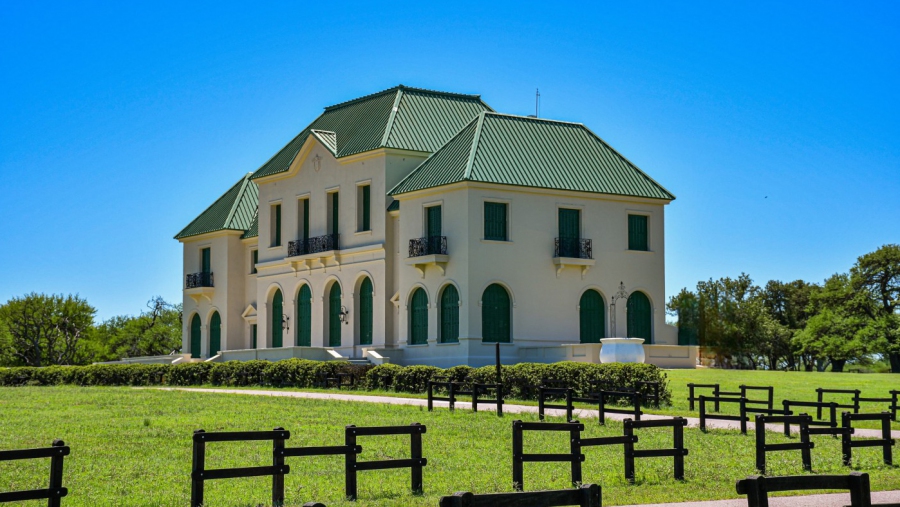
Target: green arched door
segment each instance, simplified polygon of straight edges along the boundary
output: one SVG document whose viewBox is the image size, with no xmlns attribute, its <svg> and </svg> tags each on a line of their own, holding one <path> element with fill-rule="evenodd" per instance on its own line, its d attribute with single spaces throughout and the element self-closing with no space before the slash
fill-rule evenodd
<svg viewBox="0 0 900 507">
<path fill-rule="evenodd" d="M 359 345 L 371 345 L 373 332 L 373 287 L 370 278 L 365 278 L 360 286 L 359 305 L 360 303 L 359 314 L 359 333 Z"/>
<path fill-rule="evenodd" d="M 271 323 L 271 337 L 272 335 L 271 346 L 274 348 L 279 348 L 283 346 L 283 296 L 280 290 L 276 290 L 272 302 L 272 309 L 271 314 L 272 318 Z"/>
<path fill-rule="evenodd" d="M 199 315 L 195 314 L 191 320 L 190 331 L 190 350 L 192 358 L 201 358 L 201 321 Z"/>
<path fill-rule="evenodd" d="M 644 338 L 647 344 L 651 343 L 651 306 L 648 298 L 643 292 L 634 292 L 629 297 L 627 303 L 627 336 L 635 338 Z"/>
<path fill-rule="evenodd" d="M 211 357 L 217 354 L 221 349 L 221 319 L 219 313 L 215 312 L 211 318 L 210 323 L 210 341 L 209 356 Z"/>
<path fill-rule="evenodd" d="M 311 346 L 311 302 L 312 298 L 311 291 L 308 285 L 303 285 L 298 294 L 296 308 L 295 326 L 297 330 L 296 342 L 297 346 Z"/>
<path fill-rule="evenodd" d="M 605 338 L 605 309 L 602 297 L 596 290 L 587 290 L 583 294 L 580 300 L 579 308 L 580 326 L 580 343 L 599 343 L 601 338 Z"/>
<path fill-rule="evenodd" d="M 485 289 L 482 299 L 482 333 L 484 342 L 491 342 L 510 343 L 510 298 L 505 288 L 497 284 L 492 284 Z"/>
<path fill-rule="evenodd" d="M 329 346 L 333 347 L 337 347 L 341 346 L 341 324 L 340 320 L 341 302 L 341 289 L 339 284 L 335 282 L 330 289 L 329 298 Z"/>
<path fill-rule="evenodd" d="M 440 297 L 440 341 L 443 343 L 454 343 L 458 342 L 459 334 L 459 295 L 455 286 L 451 285 L 447 285 Z"/>
<path fill-rule="evenodd" d="M 409 344 L 427 344 L 428 326 L 428 317 L 427 313 L 428 299 L 427 295 L 422 288 L 417 288 L 413 294 L 411 303 L 410 314 L 410 327 L 411 331 Z"/>
</svg>

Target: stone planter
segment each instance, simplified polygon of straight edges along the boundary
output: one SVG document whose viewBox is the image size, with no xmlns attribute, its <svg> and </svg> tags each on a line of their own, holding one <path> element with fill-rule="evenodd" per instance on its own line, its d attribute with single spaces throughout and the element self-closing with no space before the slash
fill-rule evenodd
<svg viewBox="0 0 900 507">
<path fill-rule="evenodd" d="M 645 355 L 643 345 L 644 339 L 638 338 L 607 338 L 599 340 L 602 344 L 599 357 L 601 363 L 611 363 L 615 362 L 626 363 L 644 363 Z"/>
</svg>

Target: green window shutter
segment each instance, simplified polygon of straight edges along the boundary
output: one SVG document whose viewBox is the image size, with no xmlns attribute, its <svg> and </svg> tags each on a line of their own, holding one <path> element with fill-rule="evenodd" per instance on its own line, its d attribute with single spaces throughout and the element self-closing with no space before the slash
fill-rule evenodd
<svg viewBox="0 0 900 507">
<path fill-rule="evenodd" d="M 196 313 L 191 320 L 190 333 L 190 350 L 192 358 L 201 358 L 201 319 Z"/>
<path fill-rule="evenodd" d="M 276 290 L 275 296 L 273 296 L 271 316 L 272 316 L 271 325 L 271 346 L 274 348 L 279 348 L 283 346 L 283 329 L 282 325 L 283 319 L 283 296 L 280 290 Z"/>
<path fill-rule="evenodd" d="M 580 256 L 580 211 L 573 209 L 558 208 L 559 257 L 579 258 Z"/>
<path fill-rule="evenodd" d="M 628 238 L 629 250 L 648 251 L 648 237 L 647 216 L 641 215 L 628 215 Z"/>
<path fill-rule="evenodd" d="M 362 204 L 363 208 L 362 219 L 362 230 L 367 231 L 371 230 L 370 223 L 370 186 L 366 185 L 367 186 L 362 187 Z"/>
<path fill-rule="evenodd" d="M 508 241 L 507 226 L 507 203 L 484 202 L 484 220 L 485 218 L 484 231 L 485 239 L 491 240 Z"/>
<path fill-rule="evenodd" d="M 274 220 L 275 226 L 274 237 L 274 241 L 273 246 L 281 246 L 282 242 L 281 223 L 281 204 L 274 205 Z"/>
<path fill-rule="evenodd" d="M 338 283 L 334 283 L 331 288 L 329 294 L 329 346 L 333 347 L 337 347 L 341 346 L 341 324 L 340 320 L 341 302 L 341 289 Z"/>
<path fill-rule="evenodd" d="M 485 289 L 482 299 L 482 326 L 483 342 L 491 342 L 510 343 L 510 299 L 506 289 L 497 284 L 492 284 Z"/>
<path fill-rule="evenodd" d="M 204 273 L 211 273 L 211 248 L 203 248 L 201 251 L 201 271 Z"/>
<path fill-rule="evenodd" d="M 337 191 L 332 194 L 332 229 L 331 234 L 335 235 L 339 234 L 339 195 Z"/>
<path fill-rule="evenodd" d="M 600 343 L 600 339 L 605 337 L 605 306 L 601 295 L 596 290 L 587 290 L 582 296 L 579 305 L 580 335 L 580 343 Z"/>
<path fill-rule="evenodd" d="M 295 326 L 297 330 L 296 342 L 297 346 L 311 346 L 311 300 L 312 298 L 311 291 L 308 285 L 303 285 L 300 289 L 296 306 L 296 311 Z"/>
<path fill-rule="evenodd" d="M 257 324 L 252 324 L 251 327 L 251 348 L 253 349 L 257 349 L 258 331 Z"/>
<path fill-rule="evenodd" d="M 651 332 L 651 307 L 649 299 L 643 292 L 634 292 L 629 297 L 627 301 L 627 337 L 632 338 L 644 338 L 646 344 L 652 343 Z"/>
<path fill-rule="evenodd" d="M 426 208 L 426 221 L 427 219 L 426 233 L 427 237 L 431 237 L 442 236 L 442 221 L 441 206 L 433 206 Z"/>
<path fill-rule="evenodd" d="M 373 333 L 373 287 L 370 279 L 366 278 L 362 283 L 360 287 L 360 306 L 359 317 L 360 321 L 359 326 L 360 333 L 359 342 L 360 345 L 371 345 Z"/>
<path fill-rule="evenodd" d="M 423 289 L 419 288 L 413 293 L 410 311 L 410 325 L 411 331 L 409 343 L 413 345 L 422 344 L 427 344 L 428 330 L 428 299 L 427 295 Z"/>
<path fill-rule="evenodd" d="M 259 255 L 258 254 L 258 250 L 253 250 L 252 253 L 252 259 L 251 274 L 255 274 L 258 272 L 257 269 L 256 265 L 258 264 L 258 259 Z"/>
<path fill-rule="evenodd" d="M 309 199 L 303 199 L 303 230 L 302 239 L 305 241 L 309 239 Z"/>
<path fill-rule="evenodd" d="M 211 357 L 217 354 L 221 349 L 221 319 L 219 313 L 215 312 L 212 317 L 210 323 L 210 341 L 209 356 Z"/>
<path fill-rule="evenodd" d="M 459 336 L 459 295 L 455 286 L 448 284 L 441 294 L 440 313 L 440 343 L 454 343 L 458 342 Z"/>
</svg>

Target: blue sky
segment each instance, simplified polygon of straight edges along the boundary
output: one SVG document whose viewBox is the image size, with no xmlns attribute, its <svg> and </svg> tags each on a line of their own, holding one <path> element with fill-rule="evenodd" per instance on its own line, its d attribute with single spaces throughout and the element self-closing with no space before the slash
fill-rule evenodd
<svg viewBox="0 0 900 507">
<path fill-rule="evenodd" d="M 181 245 L 171 237 L 245 173 L 256 169 L 327 106 L 399 84 L 481 95 L 495 110 L 532 115 L 535 87 L 542 91 L 541 117 L 584 123 L 678 197 L 667 209 L 667 295 L 702 280 L 748 273 L 761 285 L 770 279 L 821 281 L 832 273 L 848 270 L 859 255 L 900 240 L 900 2 L 713 2 L 459 3 L 392 2 L 367 5 L 346 2 L 154 3 L 139 8 L 115 2 L 4 2 L 0 16 L 0 208 L 5 219 L 0 251 L 0 301 L 30 292 L 79 293 L 98 309 L 98 318 L 138 313 L 154 294 L 181 301 Z"/>
</svg>

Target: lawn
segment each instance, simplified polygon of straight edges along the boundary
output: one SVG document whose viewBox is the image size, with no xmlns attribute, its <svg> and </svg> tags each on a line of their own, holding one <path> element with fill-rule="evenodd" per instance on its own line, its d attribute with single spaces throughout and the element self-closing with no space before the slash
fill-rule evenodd
<svg viewBox="0 0 900 507">
<path fill-rule="evenodd" d="M 67 458 L 64 483 L 70 491 L 64 506 L 137 505 L 188 506 L 192 430 L 200 428 L 210 431 L 263 430 L 281 426 L 293 432 L 287 446 L 342 445 L 345 425 L 367 426 L 425 424 L 424 454 L 428 461 L 424 474 L 425 495 L 411 496 L 408 471 L 376 471 L 360 473 L 359 503 L 343 501 L 343 459 L 339 457 L 288 458 L 292 471 L 286 478 L 286 494 L 289 506 L 315 500 L 329 505 L 436 506 L 439 497 L 457 491 L 494 492 L 511 490 L 511 420 L 536 420 L 532 415 L 497 417 L 492 413 L 440 409 L 430 413 L 416 407 L 221 394 L 177 392 L 124 388 L 30 387 L 0 389 L 0 450 L 46 446 L 54 438 L 63 438 L 72 448 L 72 455 Z M 754 473 L 754 437 L 724 430 L 704 434 L 695 429 L 686 429 L 686 481 L 671 479 L 671 458 L 640 459 L 637 463 L 638 484 L 628 486 L 623 477 L 622 447 L 585 448 L 584 481 L 602 484 L 604 505 L 735 498 L 734 480 Z M 215 506 L 254 506 L 268 503 L 270 481 L 262 477 L 211 482 L 207 486 L 207 504 Z M 271 443 L 211 443 L 207 451 L 207 467 L 239 467 L 271 464 Z M 0 490 L 46 487 L 48 460 L 0 463 Z M 895 489 L 900 482 L 900 468 L 884 466 L 876 448 L 854 450 L 854 469 L 871 473 L 873 490 Z M 407 458 L 408 437 L 361 437 L 361 460 Z M 568 487 L 566 464 L 525 464 L 526 490 Z M 816 473 L 848 473 L 841 465 L 839 441 L 826 437 L 814 437 L 813 466 Z M 561 434 L 526 434 L 526 452 L 565 452 L 569 444 Z M 798 452 L 770 454 L 770 474 L 802 474 Z M 638 448 L 670 447 L 671 430 L 640 430 Z M 621 425 L 613 422 L 603 428 L 588 420 L 583 437 L 621 435 Z M 775 443 L 785 438 L 772 432 L 768 438 Z"/>
</svg>

